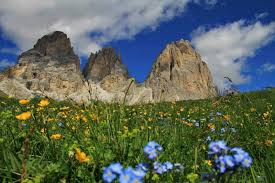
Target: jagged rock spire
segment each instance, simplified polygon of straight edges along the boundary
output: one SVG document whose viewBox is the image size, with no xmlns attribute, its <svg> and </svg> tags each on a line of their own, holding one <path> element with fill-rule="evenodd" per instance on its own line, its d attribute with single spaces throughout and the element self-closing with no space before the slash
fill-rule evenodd
<svg viewBox="0 0 275 183">
<path fill-rule="evenodd" d="M 103 80 L 106 76 L 111 75 L 116 75 L 118 74 L 128 79 L 130 77 L 126 68 L 122 63 L 121 57 L 120 56 L 116 54 L 115 50 L 113 48 L 109 47 L 110 48 L 104 48 L 96 53 L 91 53 L 90 57 L 83 71 L 83 74 L 86 79 L 89 79 L 95 82 L 99 82 Z"/>
</svg>

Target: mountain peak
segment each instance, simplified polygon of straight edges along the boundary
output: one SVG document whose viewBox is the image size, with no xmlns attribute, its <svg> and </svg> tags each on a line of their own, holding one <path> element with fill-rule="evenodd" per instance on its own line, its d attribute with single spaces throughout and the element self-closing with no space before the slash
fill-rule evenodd
<svg viewBox="0 0 275 183">
<path fill-rule="evenodd" d="M 58 56 L 71 55 L 75 55 L 73 49 L 71 45 L 70 39 L 68 38 L 66 34 L 60 31 L 56 31 L 52 33 L 44 36 L 38 40 L 33 49 L 39 52 L 44 56 Z"/>
<path fill-rule="evenodd" d="M 129 76 L 128 72 L 126 68 L 122 63 L 121 57 L 117 54 L 116 55 L 115 49 L 111 47 L 106 47 L 108 48 L 104 48 L 96 53 L 91 53 L 90 57 L 87 64 L 84 69 L 83 73 L 86 78 L 92 80 L 96 82 L 100 82 L 102 80 L 107 76 L 113 74 L 121 74 L 123 77 L 128 78 Z"/>
</svg>

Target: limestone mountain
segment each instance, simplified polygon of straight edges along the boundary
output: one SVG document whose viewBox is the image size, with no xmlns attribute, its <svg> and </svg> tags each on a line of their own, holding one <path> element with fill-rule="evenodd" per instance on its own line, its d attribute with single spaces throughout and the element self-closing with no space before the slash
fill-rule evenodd
<svg viewBox="0 0 275 183">
<path fill-rule="evenodd" d="M 217 95 L 213 82 L 211 74 L 205 62 L 203 62 L 200 56 L 192 47 L 189 41 L 181 40 L 167 45 L 165 49 L 161 53 L 158 57 L 149 76 L 145 82 L 146 87 L 152 88 L 154 101 L 163 101 L 161 100 L 170 101 L 192 99 L 198 99 L 211 97 Z"/>
<path fill-rule="evenodd" d="M 90 57 L 88 61 L 88 62 L 84 68 L 83 73 L 84 77 L 88 80 L 95 83 L 99 83 L 102 88 L 108 91 L 123 91 L 123 90 L 127 84 L 126 84 L 130 78 L 130 76 L 127 69 L 125 65 L 122 64 L 122 61 L 120 56 L 116 54 L 115 50 L 112 48 L 103 48 L 103 49 L 96 53 L 91 53 Z"/>
<path fill-rule="evenodd" d="M 33 48 L 21 54 L 18 58 L 18 63 L 0 74 L 0 91 L 12 96 L 19 98 L 31 98 L 37 96 L 46 96 L 58 100 L 72 99 L 77 102 L 87 102 L 93 99 L 109 102 L 121 102 L 125 101 L 129 104 L 193 99 L 197 99 L 211 97 L 217 95 L 212 79 L 211 74 L 206 64 L 202 60 L 198 53 L 194 50 L 189 42 L 184 40 L 178 41 L 168 44 L 158 57 L 149 76 L 145 82 L 140 84 L 136 83 L 131 77 L 122 61 L 121 57 L 117 54 L 113 48 L 105 48 L 95 53 L 91 53 L 90 57 L 82 73 L 80 69 L 80 62 L 79 58 L 74 52 L 69 38 L 62 32 L 56 31 L 39 39 Z"/>
<path fill-rule="evenodd" d="M 36 42 L 33 48 L 21 54 L 18 59 L 18 63 L 7 71 L 6 72 L 6 79 L 2 80 L 0 84 L 0 89 L 15 97 L 26 98 L 32 97 L 38 95 L 44 94 L 56 99 L 65 99 L 65 97 L 75 92 L 83 86 L 82 82 L 83 78 L 79 69 L 80 62 L 78 56 L 74 52 L 69 39 L 64 33 L 58 31 L 48 35 L 44 36 Z"/>
</svg>

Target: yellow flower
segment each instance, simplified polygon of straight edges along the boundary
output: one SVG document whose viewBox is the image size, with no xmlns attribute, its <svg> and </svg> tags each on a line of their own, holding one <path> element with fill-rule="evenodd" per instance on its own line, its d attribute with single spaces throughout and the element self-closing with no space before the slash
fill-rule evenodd
<svg viewBox="0 0 275 183">
<path fill-rule="evenodd" d="M 89 136 L 90 134 L 90 133 L 89 129 L 85 129 L 84 132 L 85 136 Z"/>
<path fill-rule="evenodd" d="M 31 116 L 31 112 L 27 111 L 29 112 L 24 112 L 19 115 L 16 116 L 16 119 L 21 120 L 26 120 L 30 118 Z"/>
<path fill-rule="evenodd" d="M 49 103 L 48 99 L 42 99 L 38 105 L 38 106 L 43 107 L 45 107 L 50 104 Z"/>
<path fill-rule="evenodd" d="M 95 113 L 94 115 L 93 113 L 92 118 L 94 122 L 98 122 L 98 117 Z"/>
<path fill-rule="evenodd" d="M 250 111 L 252 112 L 256 112 L 256 109 L 255 108 L 251 108 Z"/>
<path fill-rule="evenodd" d="M 43 128 L 39 131 L 42 133 L 45 133 L 45 128 Z"/>
<path fill-rule="evenodd" d="M 229 115 L 223 115 L 224 119 L 227 121 L 229 121 L 231 118 L 231 116 Z"/>
<path fill-rule="evenodd" d="M 187 126 L 192 127 L 193 125 L 193 123 L 186 123 Z"/>
<path fill-rule="evenodd" d="M 272 146 L 273 142 L 272 140 L 266 140 L 265 144 L 268 146 Z"/>
<path fill-rule="evenodd" d="M 213 129 L 215 128 L 215 124 L 211 123 L 209 123 L 208 126 L 208 128 Z"/>
<path fill-rule="evenodd" d="M 30 101 L 26 99 L 21 99 L 23 100 L 19 100 L 19 103 L 23 105 L 28 104 Z"/>
<path fill-rule="evenodd" d="M 89 121 L 88 120 L 87 117 L 83 116 L 82 119 L 85 123 Z"/>
<path fill-rule="evenodd" d="M 53 118 L 49 118 L 48 117 L 47 122 L 53 122 L 55 120 Z"/>
<path fill-rule="evenodd" d="M 212 164 L 211 160 L 205 160 L 205 163 L 210 166 L 212 166 Z"/>
<path fill-rule="evenodd" d="M 52 134 L 50 138 L 56 140 L 58 140 L 62 138 L 62 135 L 60 134 L 53 134 L 53 136 Z"/>
<path fill-rule="evenodd" d="M 76 148 L 76 152 L 75 155 L 77 160 L 81 163 L 86 163 L 90 161 L 90 158 L 83 152 L 78 148 Z"/>
<path fill-rule="evenodd" d="M 269 116 L 269 112 L 265 112 L 267 113 L 263 113 L 264 118 L 267 119 Z"/>
</svg>

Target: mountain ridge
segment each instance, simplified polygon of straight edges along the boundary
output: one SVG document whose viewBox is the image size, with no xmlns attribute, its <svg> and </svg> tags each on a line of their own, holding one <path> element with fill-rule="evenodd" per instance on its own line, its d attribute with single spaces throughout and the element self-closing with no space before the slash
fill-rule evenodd
<svg viewBox="0 0 275 183">
<path fill-rule="evenodd" d="M 96 53 L 91 53 L 87 63 L 82 71 L 80 69 L 80 58 L 75 54 L 69 38 L 66 34 L 60 31 L 56 31 L 51 34 L 46 35 L 39 39 L 33 48 L 19 55 L 17 64 L 9 69 L 9 77 L 2 76 L 0 79 L 0 90 L 8 94 L 18 98 L 31 98 L 37 96 L 46 96 L 58 100 L 62 100 L 71 99 L 77 102 L 85 103 L 92 99 L 101 100 L 107 102 L 125 102 L 129 104 L 194 99 L 198 99 L 212 97 L 217 95 L 211 74 L 206 63 L 202 61 L 200 56 L 192 47 L 191 43 L 185 40 L 181 40 L 172 42 L 165 47 L 157 58 L 147 79 L 142 83 L 136 83 L 132 78 L 122 61 L 121 56 L 116 53 L 112 47 L 104 48 Z"/>
</svg>

